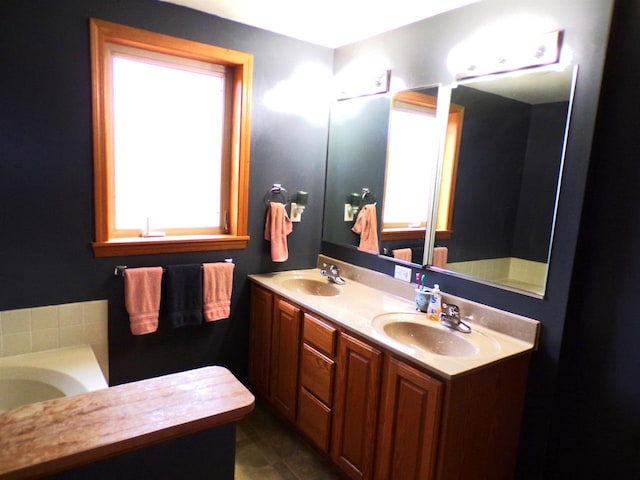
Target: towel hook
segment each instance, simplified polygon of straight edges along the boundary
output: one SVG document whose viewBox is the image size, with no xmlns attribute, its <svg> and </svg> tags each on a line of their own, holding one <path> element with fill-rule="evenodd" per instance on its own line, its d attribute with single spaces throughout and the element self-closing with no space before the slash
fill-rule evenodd
<svg viewBox="0 0 640 480">
<path fill-rule="evenodd" d="M 289 199 L 287 190 L 280 184 L 274 183 L 270 190 L 265 194 L 264 201 L 267 206 L 272 202 L 278 202 L 286 205 L 289 203 Z"/>
<path fill-rule="evenodd" d="M 362 206 L 370 204 L 376 204 L 377 200 L 374 194 L 371 193 L 369 188 L 364 187 L 362 190 L 361 199 L 362 197 Z"/>
</svg>

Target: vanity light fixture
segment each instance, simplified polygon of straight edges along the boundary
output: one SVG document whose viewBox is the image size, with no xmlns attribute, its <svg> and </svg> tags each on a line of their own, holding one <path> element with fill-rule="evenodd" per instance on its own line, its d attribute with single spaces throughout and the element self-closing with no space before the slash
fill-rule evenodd
<svg viewBox="0 0 640 480">
<path fill-rule="evenodd" d="M 336 77 L 336 94 L 337 100 L 343 100 L 356 97 L 385 93 L 389 92 L 391 76 L 391 70 L 387 69 L 377 69 L 375 70 L 367 70 L 363 72 L 355 72 L 351 70 Z"/>
<path fill-rule="evenodd" d="M 450 54 L 450 65 L 458 80 L 490 74 L 513 71 L 528 68 L 559 63 L 562 38 L 562 31 L 554 31 L 543 34 L 501 37 L 474 38 L 456 47 Z"/>
</svg>

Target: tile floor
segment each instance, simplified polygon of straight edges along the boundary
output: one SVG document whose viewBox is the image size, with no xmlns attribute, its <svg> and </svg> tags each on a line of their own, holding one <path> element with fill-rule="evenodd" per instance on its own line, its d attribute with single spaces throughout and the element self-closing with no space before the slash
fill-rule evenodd
<svg viewBox="0 0 640 480">
<path fill-rule="evenodd" d="M 256 402 L 256 407 L 253 412 L 240 422 L 237 427 L 235 480 L 338 480 L 342 478 L 330 463 L 318 453 L 301 435 L 294 431 L 266 405 L 260 402 Z"/>
</svg>

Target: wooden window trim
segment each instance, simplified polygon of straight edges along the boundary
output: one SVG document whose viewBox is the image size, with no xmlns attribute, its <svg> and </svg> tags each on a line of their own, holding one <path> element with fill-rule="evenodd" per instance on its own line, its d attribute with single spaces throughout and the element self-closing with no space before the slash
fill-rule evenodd
<svg viewBox="0 0 640 480">
<path fill-rule="evenodd" d="M 459 154 L 464 115 L 464 106 L 451 103 L 449 110 L 446 138 L 444 151 L 443 166 L 443 173 L 438 203 L 438 209 L 436 221 L 436 239 L 450 239 L 453 232 L 452 226 L 456 184 L 459 159 Z M 448 190 L 449 194 L 443 193 Z"/>
<path fill-rule="evenodd" d="M 248 224 L 249 161 L 250 155 L 250 101 L 252 85 L 253 55 L 249 54 L 90 18 L 93 120 L 94 162 L 95 240 L 92 245 L 95 257 L 239 249 L 246 248 L 249 238 L 247 234 Z M 112 155 L 111 94 L 107 87 L 110 71 L 106 43 L 124 45 L 191 59 L 221 64 L 232 70 L 232 95 L 229 196 L 228 234 L 206 235 L 172 236 L 156 238 L 109 238 L 110 224 L 113 220 L 113 170 Z"/>
<path fill-rule="evenodd" d="M 384 241 L 407 240 L 420 239 L 424 239 L 425 235 L 425 228 L 420 228 L 385 228 L 381 233 L 381 240 Z"/>
<path fill-rule="evenodd" d="M 381 232 L 381 241 L 414 240 L 424 240 L 426 233 L 425 228 L 412 228 L 410 229 L 387 229 Z M 452 231 L 448 230 L 437 230 L 435 235 L 436 240 L 443 240 L 450 239 L 452 235 Z"/>
</svg>

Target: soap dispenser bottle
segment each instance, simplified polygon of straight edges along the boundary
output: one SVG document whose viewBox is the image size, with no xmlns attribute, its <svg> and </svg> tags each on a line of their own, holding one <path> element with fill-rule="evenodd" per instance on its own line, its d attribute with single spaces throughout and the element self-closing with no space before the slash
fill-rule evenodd
<svg viewBox="0 0 640 480">
<path fill-rule="evenodd" d="M 435 284 L 432 290 L 429 305 L 427 309 L 427 319 L 434 321 L 439 321 L 441 310 L 441 293 L 438 284 Z"/>
</svg>

